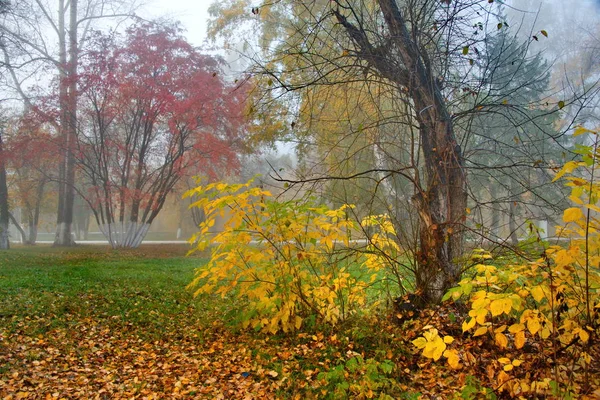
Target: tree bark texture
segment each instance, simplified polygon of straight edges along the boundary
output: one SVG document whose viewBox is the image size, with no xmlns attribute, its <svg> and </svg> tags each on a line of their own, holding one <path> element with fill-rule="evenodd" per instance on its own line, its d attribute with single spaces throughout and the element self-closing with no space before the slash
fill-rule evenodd
<svg viewBox="0 0 600 400">
<path fill-rule="evenodd" d="M 377 0 L 389 35 L 389 46 L 376 47 L 370 43 L 367 33 L 354 25 L 338 12 L 334 12 L 339 23 L 343 26 L 357 48 L 357 54 L 384 78 L 392 82 L 399 91 L 405 91 L 412 102 L 414 116 L 419 126 L 420 145 L 424 160 L 426 182 L 418 183 L 413 200 L 420 217 L 420 242 L 417 257 L 416 286 L 424 300 L 429 303 L 438 303 L 446 290 L 458 281 L 461 271 L 456 259 L 462 254 L 463 231 L 462 226 L 466 216 L 467 195 L 463 155 L 454 135 L 452 120 L 430 64 L 428 54 L 414 40 L 415 35 L 409 31 L 409 26 L 395 0 Z"/>
<path fill-rule="evenodd" d="M 60 50 L 59 58 L 60 62 L 60 73 L 59 92 L 61 113 L 60 117 L 61 137 L 61 149 L 59 173 L 59 194 L 57 216 L 57 228 L 54 246 L 70 246 L 75 244 L 72 238 L 72 229 L 74 205 L 75 159 L 74 152 L 76 147 L 77 133 L 77 107 L 76 78 L 78 59 L 77 28 L 77 0 L 69 0 L 69 28 L 67 32 L 64 19 L 66 12 L 64 1 L 61 0 L 59 8 L 59 24 L 62 28 L 59 42 Z M 67 60 L 67 38 L 69 43 Z"/>
</svg>

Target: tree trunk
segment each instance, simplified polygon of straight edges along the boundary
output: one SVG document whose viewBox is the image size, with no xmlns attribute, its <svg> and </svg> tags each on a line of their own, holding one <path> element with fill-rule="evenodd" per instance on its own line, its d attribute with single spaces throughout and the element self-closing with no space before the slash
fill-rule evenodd
<svg viewBox="0 0 600 400">
<path fill-rule="evenodd" d="M 48 181 L 45 179 L 39 183 L 37 194 L 37 199 L 35 203 L 35 208 L 34 208 L 29 230 L 29 238 L 28 240 L 29 244 L 35 244 L 37 240 L 39 221 L 40 215 L 40 211 L 43 201 L 43 197 L 46 185 Z"/>
<path fill-rule="evenodd" d="M 21 235 L 22 242 L 23 244 L 27 244 L 27 237 L 26 233 L 23 229 L 20 224 L 11 212 L 8 213 L 10 221 L 13 223 L 13 224 L 19 231 Z"/>
<path fill-rule="evenodd" d="M 359 50 L 358 56 L 369 63 L 384 78 L 394 83 L 400 93 L 407 93 L 412 102 L 414 117 L 418 121 L 422 153 L 424 158 L 426 182 L 422 183 L 417 178 L 415 183 L 416 193 L 413 199 L 420 218 L 420 241 L 417 255 L 416 288 L 425 303 L 438 303 L 446 290 L 453 286 L 459 279 L 461 272 L 456 260 L 463 252 L 463 224 L 465 219 L 467 202 L 466 179 L 462 152 L 455 138 L 451 118 L 425 49 L 415 42 L 418 31 L 409 32 L 409 25 L 395 0 L 377 0 L 389 34 L 389 46 L 377 47 L 371 43 L 367 32 L 353 25 L 337 11 L 333 12 Z M 420 29 L 413 24 L 412 30 Z"/>
<path fill-rule="evenodd" d="M 427 182 L 427 189 L 418 192 L 413 199 L 420 217 L 420 247 L 417 257 L 416 287 L 426 303 L 438 303 L 446 291 L 460 279 L 461 270 L 456 261 L 463 251 L 463 229 L 467 204 L 466 179 L 461 151 L 454 138 L 451 121 L 442 108 L 432 107 L 423 113 L 428 116 L 419 119 L 421 140 L 425 163 Z M 424 103 L 415 101 L 418 110 Z"/>
<path fill-rule="evenodd" d="M 10 249 L 9 234 L 9 219 L 8 196 L 8 191 L 6 179 L 6 172 L 2 139 L 3 127 L 0 127 L 0 249 Z"/>
<path fill-rule="evenodd" d="M 35 244 L 37 240 L 38 228 L 39 212 L 39 208 L 38 207 L 35 211 L 34 209 L 34 215 L 30 215 L 28 219 L 28 235 L 27 244 L 33 245 Z"/>
<path fill-rule="evenodd" d="M 511 244 L 516 247 L 519 243 L 517 231 L 517 223 L 516 219 L 517 209 L 517 204 L 518 196 L 515 194 L 516 190 L 516 186 L 513 179 L 510 185 L 509 206 L 509 213 L 508 213 Z"/>
<path fill-rule="evenodd" d="M 500 239 L 500 227 L 501 219 L 500 210 L 501 204 L 497 203 L 498 195 L 498 183 L 491 178 L 489 183 L 490 187 L 491 199 L 491 212 L 490 235 L 492 240 L 496 241 Z"/>
<path fill-rule="evenodd" d="M 136 248 L 140 246 L 148 231 L 151 225 L 150 223 L 124 222 L 126 223 L 117 222 L 110 224 L 99 224 L 99 228 L 102 233 L 109 242 L 110 246 L 114 249 L 119 248 Z"/>
<path fill-rule="evenodd" d="M 61 0 L 59 8 L 59 26 L 62 22 L 60 41 L 60 61 L 61 67 L 59 89 L 61 113 L 60 117 L 61 135 L 61 163 L 59 171 L 59 197 L 57 217 L 57 231 L 54 246 L 71 246 L 75 244 L 72 238 L 73 207 L 74 203 L 75 160 L 74 153 L 77 137 L 77 108 L 76 77 L 78 58 L 77 33 L 77 0 L 70 0 L 69 6 L 70 16 L 68 36 L 69 42 L 69 59 L 67 63 L 66 44 L 66 31 L 64 21 L 65 10 L 64 5 L 64 0 Z"/>
</svg>

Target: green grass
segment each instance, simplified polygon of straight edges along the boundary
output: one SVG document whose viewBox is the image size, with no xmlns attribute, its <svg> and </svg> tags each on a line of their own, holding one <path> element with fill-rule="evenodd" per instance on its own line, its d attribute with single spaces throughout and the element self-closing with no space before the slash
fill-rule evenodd
<svg viewBox="0 0 600 400">
<path fill-rule="evenodd" d="M 72 321 L 84 318 L 100 318 L 114 325 L 142 328 L 142 332 L 148 335 L 164 333 L 165 329 L 176 328 L 177 322 L 182 318 L 204 321 L 210 320 L 211 312 L 202 307 L 202 299 L 194 299 L 190 291 L 185 288 L 192 278 L 194 269 L 203 263 L 203 259 L 196 257 L 185 257 L 186 247 L 161 245 L 151 247 L 143 246 L 136 250 L 117 251 L 97 246 L 82 246 L 72 249 L 56 249 L 48 246 L 20 247 L 0 252 L 0 326 L 10 330 L 25 329 L 30 333 L 37 331 L 41 333 L 53 327 L 68 326 Z"/>
</svg>

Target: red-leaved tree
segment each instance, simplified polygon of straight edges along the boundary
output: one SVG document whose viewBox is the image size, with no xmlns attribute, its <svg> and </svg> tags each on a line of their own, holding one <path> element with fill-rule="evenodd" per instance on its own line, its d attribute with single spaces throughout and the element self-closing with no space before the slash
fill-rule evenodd
<svg viewBox="0 0 600 400">
<path fill-rule="evenodd" d="M 5 145 L 7 167 L 12 171 L 10 178 L 11 196 L 16 204 L 21 208 L 21 223 L 27 224 L 27 232 L 14 222 L 21 232 L 23 244 L 36 244 L 41 211 L 46 208 L 56 207 L 56 202 L 51 200 L 56 197 L 56 183 L 58 179 L 58 161 L 56 156 L 59 152 L 59 139 L 50 133 L 43 121 L 40 121 L 39 114 L 30 112 L 19 118 L 13 120 L 11 125 L 12 129 L 7 136 Z"/>
<path fill-rule="evenodd" d="M 125 36 L 97 34 L 90 48 L 82 55 L 79 79 L 81 93 L 78 161 L 81 173 L 88 182 L 88 189 L 84 196 L 90 205 L 101 230 L 113 247 L 137 247 L 145 236 L 152 222 L 163 206 L 168 194 L 179 180 L 191 171 L 199 171 L 209 176 L 224 170 L 235 171 L 239 167 L 238 154 L 242 147 L 244 91 L 223 81 L 221 72 L 222 62 L 213 57 L 201 54 L 182 37 L 177 27 L 168 27 L 145 23 L 128 29 Z"/>
</svg>

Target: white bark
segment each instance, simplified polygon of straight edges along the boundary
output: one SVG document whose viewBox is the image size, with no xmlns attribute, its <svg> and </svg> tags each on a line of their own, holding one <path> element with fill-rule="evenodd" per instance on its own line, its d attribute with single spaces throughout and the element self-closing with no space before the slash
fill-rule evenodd
<svg viewBox="0 0 600 400">
<path fill-rule="evenodd" d="M 146 223 L 126 222 L 115 222 L 117 223 L 105 224 L 100 224 L 99 229 L 108 241 L 112 248 L 135 248 L 139 247 L 149 230 L 150 224 Z"/>
</svg>

